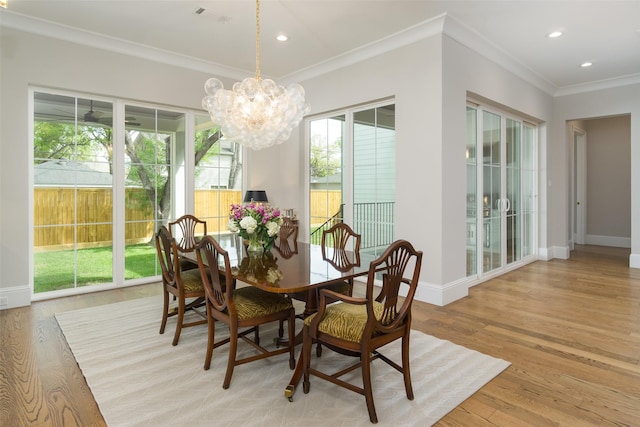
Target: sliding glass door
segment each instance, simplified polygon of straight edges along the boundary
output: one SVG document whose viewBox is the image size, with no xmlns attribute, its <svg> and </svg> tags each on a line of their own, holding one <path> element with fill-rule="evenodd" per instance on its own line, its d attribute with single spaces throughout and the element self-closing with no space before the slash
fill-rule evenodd
<svg viewBox="0 0 640 427">
<path fill-rule="evenodd" d="M 95 285 L 118 285 L 148 281 L 160 275 L 155 246 L 154 235 L 160 226 L 185 213 L 195 214 L 207 221 L 209 233 L 226 232 L 226 220 L 230 204 L 241 202 L 242 172 L 242 151 L 237 144 L 223 139 L 218 129 L 205 115 L 116 100 L 78 95 L 43 89 L 33 91 L 33 294 L 73 290 Z"/>
<path fill-rule="evenodd" d="M 102 123 L 110 117 L 105 115 L 103 111 L 112 111 L 112 103 L 95 99 L 39 92 L 34 94 L 33 151 L 33 248 L 34 292 L 48 292 L 113 281 L 112 267 L 113 201 L 113 165 L 112 150 L 114 136 L 111 128 Z"/>
<path fill-rule="evenodd" d="M 310 222 L 311 243 L 320 244 L 321 232 L 337 222 L 345 222 L 362 236 L 361 249 L 364 254 L 379 255 L 394 240 L 395 196 L 395 105 L 391 103 L 381 103 L 360 108 L 346 110 L 339 114 L 311 119 L 308 123 L 309 136 Z"/>
<path fill-rule="evenodd" d="M 467 108 L 468 137 L 466 154 L 467 164 L 467 276 L 484 274 L 504 269 L 534 256 L 536 173 L 535 167 L 536 127 L 516 117 L 510 117 L 504 113 L 472 105 Z"/>
</svg>

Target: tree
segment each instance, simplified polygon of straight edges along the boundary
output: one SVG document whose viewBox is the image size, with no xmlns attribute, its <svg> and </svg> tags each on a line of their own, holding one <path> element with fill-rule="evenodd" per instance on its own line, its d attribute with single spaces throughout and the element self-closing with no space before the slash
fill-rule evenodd
<svg viewBox="0 0 640 427">
<path fill-rule="evenodd" d="M 155 220 L 169 218 L 171 208 L 172 180 L 167 178 L 171 175 L 170 165 L 172 156 L 173 136 L 169 133 L 163 134 L 127 129 L 125 133 L 125 152 L 130 161 L 129 181 L 139 182 L 146 195 L 146 201 L 156 208 Z M 113 162 L 113 130 L 110 126 L 96 125 L 87 125 L 77 126 L 60 122 L 34 122 L 34 157 L 38 163 L 53 159 L 64 159 L 82 161 L 102 156 L 108 161 L 111 174 Z M 218 154 L 219 150 L 214 147 L 221 137 L 219 128 L 212 128 L 198 133 L 196 138 L 195 157 L 196 166 L 211 156 Z M 235 180 L 239 164 L 235 153 L 230 180 Z"/>
<path fill-rule="evenodd" d="M 34 160 L 37 165 L 51 159 L 85 160 L 93 151 L 95 137 L 86 132 L 76 132 L 75 127 L 65 123 L 41 121 L 36 121 L 34 124 Z M 102 138 L 106 137 L 103 132 Z"/>
<path fill-rule="evenodd" d="M 337 138 L 332 144 L 328 145 L 325 140 L 321 135 L 314 135 L 311 137 L 310 152 L 310 176 L 319 178 L 324 177 L 338 173 L 341 171 L 341 148 L 342 142 L 340 138 Z"/>
</svg>

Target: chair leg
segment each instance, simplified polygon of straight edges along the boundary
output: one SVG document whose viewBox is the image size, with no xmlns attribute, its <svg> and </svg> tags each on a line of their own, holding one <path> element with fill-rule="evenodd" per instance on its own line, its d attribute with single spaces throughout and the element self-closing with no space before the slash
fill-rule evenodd
<svg viewBox="0 0 640 427">
<path fill-rule="evenodd" d="M 295 369 L 295 312 L 292 308 L 291 314 L 288 321 L 288 341 L 290 353 L 290 368 L 291 370 Z"/>
<path fill-rule="evenodd" d="M 312 344 L 312 339 L 309 331 L 309 327 L 305 325 L 303 328 L 303 336 L 302 361 L 301 361 L 303 368 L 303 391 L 305 394 L 309 392 L 310 388 L 310 376 L 309 372 L 310 366 L 310 360 Z"/>
<path fill-rule="evenodd" d="M 408 400 L 413 400 L 414 398 L 412 387 L 410 371 L 409 343 L 410 341 L 409 332 L 402 338 L 402 363 L 403 373 L 406 393 Z"/>
<path fill-rule="evenodd" d="M 279 322 L 278 337 L 281 338 L 284 336 L 284 321 L 280 320 Z"/>
<path fill-rule="evenodd" d="M 361 354 L 361 359 L 362 367 L 361 365 L 363 384 L 363 388 L 371 423 L 377 423 L 378 421 L 375 409 L 373 398 L 372 388 L 371 381 L 371 353 L 367 351 Z"/>
<path fill-rule="evenodd" d="M 168 316 L 169 304 L 169 293 L 168 293 L 165 288 L 164 292 L 164 296 L 163 313 L 160 329 L 159 333 L 162 334 L 164 333 L 167 321 Z"/>
<path fill-rule="evenodd" d="M 172 345 L 175 346 L 177 345 L 179 340 L 184 319 L 185 311 L 185 302 L 183 297 L 178 300 L 178 314 L 177 319 L 176 328 Z"/>
<path fill-rule="evenodd" d="M 228 389 L 230 384 L 231 378 L 233 374 L 237 354 L 238 338 L 238 330 L 236 329 L 230 328 L 230 336 L 228 361 L 227 368 L 223 385 L 223 389 Z"/>
<path fill-rule="evenodd" d="M 205 358 L 204 369 L 209 370 L 212 358 L 212 353 L 214 348 L 215 338 L 215 321 L 209 313 L 211 309 L 210 308 L 207 302 L 207 312 L 208 334 L 208 338 L 206 354 Z"/>
</svg>

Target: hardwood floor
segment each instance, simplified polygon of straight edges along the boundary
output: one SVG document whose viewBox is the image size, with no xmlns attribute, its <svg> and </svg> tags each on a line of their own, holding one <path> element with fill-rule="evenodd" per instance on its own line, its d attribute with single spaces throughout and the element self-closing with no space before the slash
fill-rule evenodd
<svg viewBox="0 0 640 427">
<path fill-rule="evenodd" d="M 510 367 L 438 422 L 437 426 L 640 426 L 640 270 L 627 268 L 629 249 L 582 246 L 573 251 L 569 260 L 539 261 L 472 288 L 468 297 L 441 308 L 420 302 L 414 302 L 414 328 L 430 334 L 511 362 Z M 123 289 L 33 303 L 31 307 L 0 311 L 0 426 L 104 426 L 104 421 L 53 315 L 57 312 L 159 294 L 159 285 L 146 285 Z"/>
</svg>

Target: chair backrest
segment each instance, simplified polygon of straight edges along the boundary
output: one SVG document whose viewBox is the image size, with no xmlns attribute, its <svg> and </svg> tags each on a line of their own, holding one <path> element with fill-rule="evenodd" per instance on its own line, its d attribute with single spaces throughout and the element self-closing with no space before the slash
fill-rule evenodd
<svg viewBox="0 0 640 427">
<path fill-rule="evenodd" d="M 199 243 L 196 249 L 197 259 L 202 281 L 207 299 L 210 301 L 214 308 L 220 311 L 224 311 L 228 306 L 228 297 L 232 295 L 235 287 L 228 253 L 211 235 L 205 235 Z M 220 273 L 220 266 L 224 266 L 224 273 Z"/>
<path fill-rule="evenodd" d="M 354 232 L 348 224 L 340 222 L 328 229 L 323 231 L 321 241 L 322 258 L 329 261 L 339 270 L 348 270 L 354 266 L 360 266 L 360 251 L 361 235 Z M 352 251 L 354 255 L 354 259 L 350 259 L 347 255 L 347 251 Z"/>
<path fill-rule="evenodd" d="M 174 283 L 176 279 L 176 273 L 177 269 L 174 261 L 177 259 L 177 250 L 175 242 L 170 233 L 167 227 L 162 225 L 155 236 L 157 253 L 158 258 L 161 268 L 164 282 L 168 284 Z"/>
<path fill-rule="evenodd" d="M 288 217 L 284 217 L 276 241 L 274 245 L 283 257 L 289 258 L 294 254 L 298 253 L 297 238 L 298 240 L 298 226 L 295 221 Z"/>
<path fill-rule="evenodd" d="M 417 288 L 420 272 L 423 253 L 415 249 L 411 243 L 405 240 L 397 240 L 390 245 L 380 257 L 370 263 L 368 275 L 366 294 L 369 320 L 365 334 L 376 332 L 387 333 L 404 324 L 410 327 L 411 311 L 411 306 Z M 373 300 L 383 304 L 384 310 L 378 321 L 374 315 Z M 381 277 L 381 288 L 376 287 L 376 277 Z M 401 291 L 404 296 L 400 301 L 398 297 Z M 378 295 L 374 297 L 374 292 L 380 288 Z"/>
<path fill-rule="evenodd" d="M 196 232 L 200 226 L 202 230 L 202 236 L 207 235 L 207 225 L 205 221 L 203 221 L 192 215 L 183 215 L 175 221 L 168 223 L 168 228 L 171 235 L 176 241 L 176 245 L 181 252 L 190 252 L 194 251 L 197 245 Z"/>
</svg>

